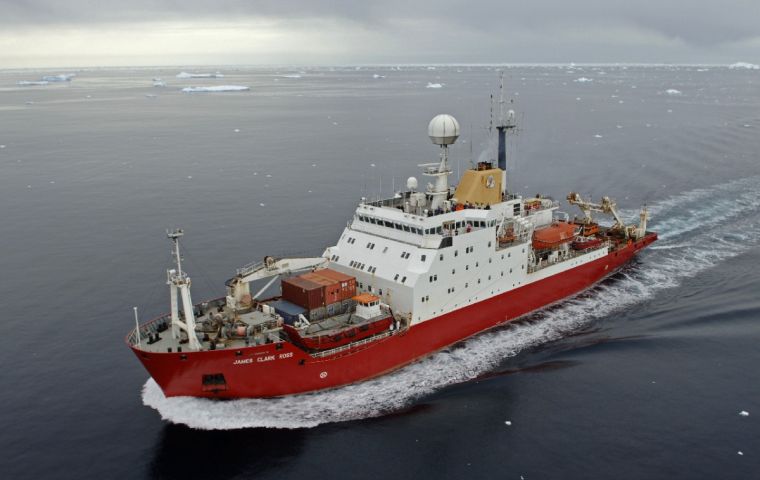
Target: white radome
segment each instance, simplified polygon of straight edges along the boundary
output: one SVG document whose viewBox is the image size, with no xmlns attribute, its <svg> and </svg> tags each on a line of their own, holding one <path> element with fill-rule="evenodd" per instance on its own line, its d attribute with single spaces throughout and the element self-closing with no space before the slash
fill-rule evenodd
<svg viewBox="0 0 760 480">
<path fill-rule="evenodd" d="M 453 116 L 446 114 L 439 114 L 430 121 L 428 128 L 428 134 L 433 143 L 439 145 L 447 145 L 454 144 L 460 133 L 460 127 L 458 122 Z"/>
<path fill-rule="evenodd" d="M 409 177 L 407 180 L 406 184 L 408 189 L 411 190 L 416 190 L 418 187 L 418 182 L 416 178 L 414 177 Z"/>
</svg>

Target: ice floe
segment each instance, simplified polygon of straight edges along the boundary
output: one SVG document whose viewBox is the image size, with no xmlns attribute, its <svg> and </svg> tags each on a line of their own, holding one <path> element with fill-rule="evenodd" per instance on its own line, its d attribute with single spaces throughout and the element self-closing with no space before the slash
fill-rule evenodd
<svg viewBox="0 0 760 480">
<path fill-rule="evenodd" d="M 728 66 L 729 69 L 741 69 L 760 70 L 760 65 L 748 63 L 746 62 L 737 62 Z"/>
<path fill-rule="evenodd" d="M 682 92 L 679 90 L 671 88 L 672 89 L 667 89 L 665 92 L 666 94 L 675 96 L 682 95 Z"/>
<path fill-rule="evenodd" d="M 739 412 L 739 415 L 745 417 L 749 416 L 749 412 L 742 410 L 744 411 Z"/>
<path fill-rule="evenodd" d="M 189 93 L 203 93 L 226 92 L 232 92 L 247 91 L 251 88 L 247 86 L 229 85 L 220 85 L 218 86 L 195 87 L 195 86 L 182 88 L 182 92 Z"/>
<path fill-rule="evenodd" d="M 443 84 L 439 83 L 433 83 L 429 82 L 426 86 L 426 88 L 435 88 L 433 89 L 442 88 L 443 86 Z"/>
<path fill-rule="evenodd" d="M 176 75 L 176 78 L 184 79 L 195 78 L 223 78 L 224 76 L 221 72 L 209 73 L 189 73 L 184 71 Z"/>
<path fill-rule="evenodd" d="M 75 74 L 60 74 L 56 75 L 49 75 L 41 77 L 41 81 L 54 82 L 68 82 L 77 75 Z"/>
</svg>

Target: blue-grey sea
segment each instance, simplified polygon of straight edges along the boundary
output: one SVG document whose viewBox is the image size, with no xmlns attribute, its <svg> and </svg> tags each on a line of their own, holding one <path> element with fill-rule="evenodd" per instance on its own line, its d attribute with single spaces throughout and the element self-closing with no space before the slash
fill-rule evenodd
<svg viewBox="0 0 760 480">
<path fill-rule="evenodd" d="M 760 479 L 760 70 L 705 66 L 577 66 L 485 67 L 195 67 L 0 71 L 0 380 L 0 476 L 4 479 L 193 479 L 645 479 Z M 625 269 L 594 288 L 516 324 L 487 332 L 385 377 L 327 392 L 268 400 L 213 401 L 164 397 L 123 342 L 134 323 L 133 305 L 144 321 L 169 309 L 164 270 L 172 265 L 165 228 L 184 227 L 185 266 L 193 280 L 194 300 L 219 296 L 237 267 L 268 255 L 313 255 L 334 244 L 360 198 L 390 195 L 439 154 L 427 136 L 427 122 L 437 113 L 451 113 L 463 130 L 450 155 L 455 172 L 492 155 L 489 127 L 490 94 L 497 95 L 501 69 L 510 108 L 516 109 L 519 128 L 509 142 L 509 190 L 564 199 L 570 190 L 598 199 L 609 194 L 632 222 L 645 203 L 661 239 Z M 250 91 L 183 94 L 183 86 L 245 85 Z M 21 86 L 48 74 L 77 74 L 68 81 Z M 214 73 L 221 78 L 176 78 L 180 72 Z"/>
</svg>

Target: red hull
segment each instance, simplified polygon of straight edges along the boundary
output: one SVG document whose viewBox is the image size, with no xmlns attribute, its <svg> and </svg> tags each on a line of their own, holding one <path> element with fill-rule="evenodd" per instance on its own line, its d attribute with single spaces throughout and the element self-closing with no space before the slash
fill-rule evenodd
<svg viewBox="0 0 760 480">
<path fill-rule="evenodd" d="M 280 396 L 337 387 L 374 377 L 398 368 L 489 328 L 505 323 L 586 289 L 625 264 L 640 250 L 656 240 L 656 233 L 649 233 L 646 237 L 600 259 L 413 326 L 408 331 L 376 341 L 352 351 L 345 351 L 330 357 L 314 358 L 288 342 L 229 350 L 177 353 L 147 353 L 131 348 L 167 396 L 193 396 L 227 398 Z M 213 390 L 202 384 L 203 375 L 223 374 L 226 382 L 225 389 Z"/>
</svg>

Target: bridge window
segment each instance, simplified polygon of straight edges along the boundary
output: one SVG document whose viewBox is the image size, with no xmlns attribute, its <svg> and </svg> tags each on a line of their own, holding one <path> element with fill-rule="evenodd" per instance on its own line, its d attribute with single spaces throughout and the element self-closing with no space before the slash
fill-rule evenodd
<svg viewBox="0 0 760 480">
<path fill-rule="evenodd" d="M 405 283 L 407 277 L 405 276 L 404 276 L 401 281 L 402 284 Z"/>
<path fill-rule="evenodd" d="M 397 281 L 399 277 L 399 274 L 396 274 L 394 277 L 394 281 Z"/>
<path fill-rule="evenodd" d="M 421 255 L 421 261 L 424 262 L 426 261 L 426 255 L 422 254 L 424 255 Z"/>
</svg>

